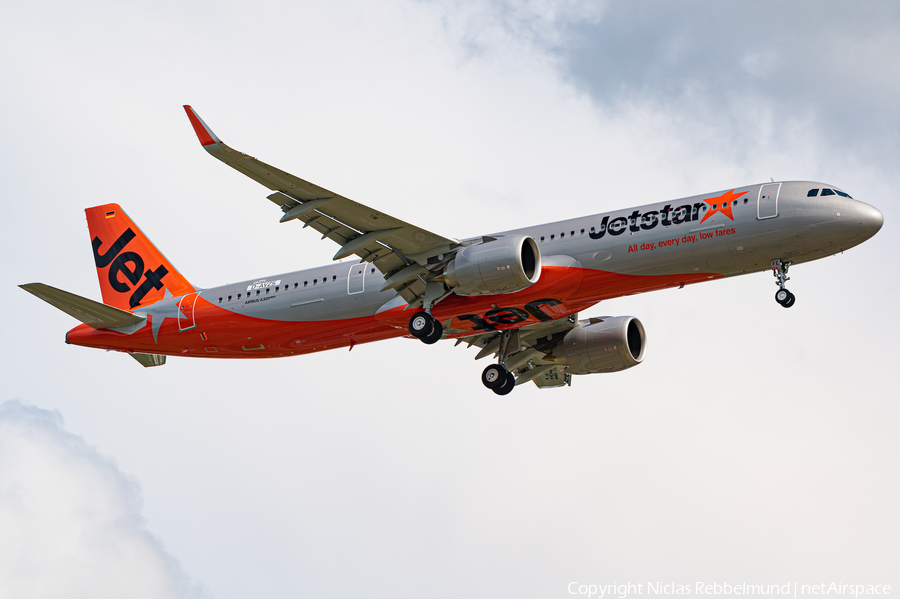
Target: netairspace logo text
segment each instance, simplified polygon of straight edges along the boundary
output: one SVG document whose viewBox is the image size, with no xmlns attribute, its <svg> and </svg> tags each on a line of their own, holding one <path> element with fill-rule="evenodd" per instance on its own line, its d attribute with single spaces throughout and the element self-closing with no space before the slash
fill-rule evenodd
<svg viewBox="0 0 900 599">
<path fill-rule="evenodd" d="M 778 596 L 784 597 L 819 596 L 847 597 L 884 596 L 891 595 L 891 586 L 882 584 L 846 584 L 838 582 L 811 584 L 789 583 L 780 585 L 770 584 L 699 582 L 685 584 L 668 582 L 589 584 L 573 581 L 567 585 L 568 594 L 591 599 L 624 599 L 635 596 Z"/>
</svg>

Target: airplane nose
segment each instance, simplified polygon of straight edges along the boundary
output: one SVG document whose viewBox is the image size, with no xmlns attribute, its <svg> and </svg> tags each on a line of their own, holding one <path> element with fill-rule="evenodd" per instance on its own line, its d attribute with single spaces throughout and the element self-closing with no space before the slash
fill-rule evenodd
<svg viewBox="0 0 900 599">
<path fill-rule="evenodd" d="M 883 214 L 876 208 L 865 203 L 859 202 L 857 209 L 857 220 L 858 226 L 862 227 L 868 237 L 874 236 L 881 228 L 884 222 Z"/>
</svg>

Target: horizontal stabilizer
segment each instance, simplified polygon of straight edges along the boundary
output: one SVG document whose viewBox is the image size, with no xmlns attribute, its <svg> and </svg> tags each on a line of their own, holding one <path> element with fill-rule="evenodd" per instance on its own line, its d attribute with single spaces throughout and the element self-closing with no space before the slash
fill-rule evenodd
<svg viewBox="0 0 900 599">
<path fill-rule="evenodd" d="M 143 322 L 146 318 L 53 287 L 40 283 L 31 283 L 18 286 L 82 322 L 96 329 L 107 328 L 116 328 L 134 325 Z"/>
<path fill-rule="evenodd" d="M 151 367 L 163 365 L 166 363 L 166 356 L 164 355 L 139 353 L 131 353 L 128 354 L 145 367 Z"/>
</svg>

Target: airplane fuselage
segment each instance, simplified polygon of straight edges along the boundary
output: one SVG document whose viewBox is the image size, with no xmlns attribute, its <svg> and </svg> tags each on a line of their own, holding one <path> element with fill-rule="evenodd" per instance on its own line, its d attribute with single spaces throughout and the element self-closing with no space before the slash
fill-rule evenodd
<svg viewBox="0 0 900 599">
<path fill-rule="evenodd" d="M 839 253 L 868 239 L 879 230 L 884 219 L 878 210 L 854 199 L 831 185 L 809 182 L 777 182 L 751 186 L 508 231 L 489 236 L 530 235 L 538 244 L 543 264 L 539 282 L 513 293 L 472 296 L 450 295 L 433 306 L 432 315 L 443 324 L 445 338 L 463 337 L 495 330 L 511 329 L 567 317 L 606 299 L 772 269 L 773 259 L 797 264 Z M 121 351 L 217 358 L 264 358 L 295 355 L 409 335 L 407 324 L 412 311 L 394 289 L 383 290 L 384 275 L 370 262 L 349 261 L 215 287 L 137 307 L 133 313 L 147 317 L 142 324 L 116 329 L 95 329 L 83 324 L 67 333 L 67 343 Z"/>
</svg>

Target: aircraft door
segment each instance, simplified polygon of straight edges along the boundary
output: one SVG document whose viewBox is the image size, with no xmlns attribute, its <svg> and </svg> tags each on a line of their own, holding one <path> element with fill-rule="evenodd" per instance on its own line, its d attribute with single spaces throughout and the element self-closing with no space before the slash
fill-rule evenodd
<svg viewBox="0 0 900 599">
<path fill-rule="evenodd" d="M 778 217 L 778 209 L 777 204 L 781 183 L 763 184 L 760 189 L 758 200 L 758 219 L 763 219 Z"/>
<path fill-rule="evenodd" d="M 362 293 L 364 290 L 364 282 L 367 265 L 367 263 L 353 264 L 348 275 L 348 294 L 353 294 Z"/>
<path fill-rule="evenodd" d="M 195 316 L 194 316 L 196 301 L 199 293 L 191 293 L 183 297 L 178 304 L 179 316 L 178 314 L 179 331 L 184 331 L 192 329 L 196 327 Z"/>
</svg>

